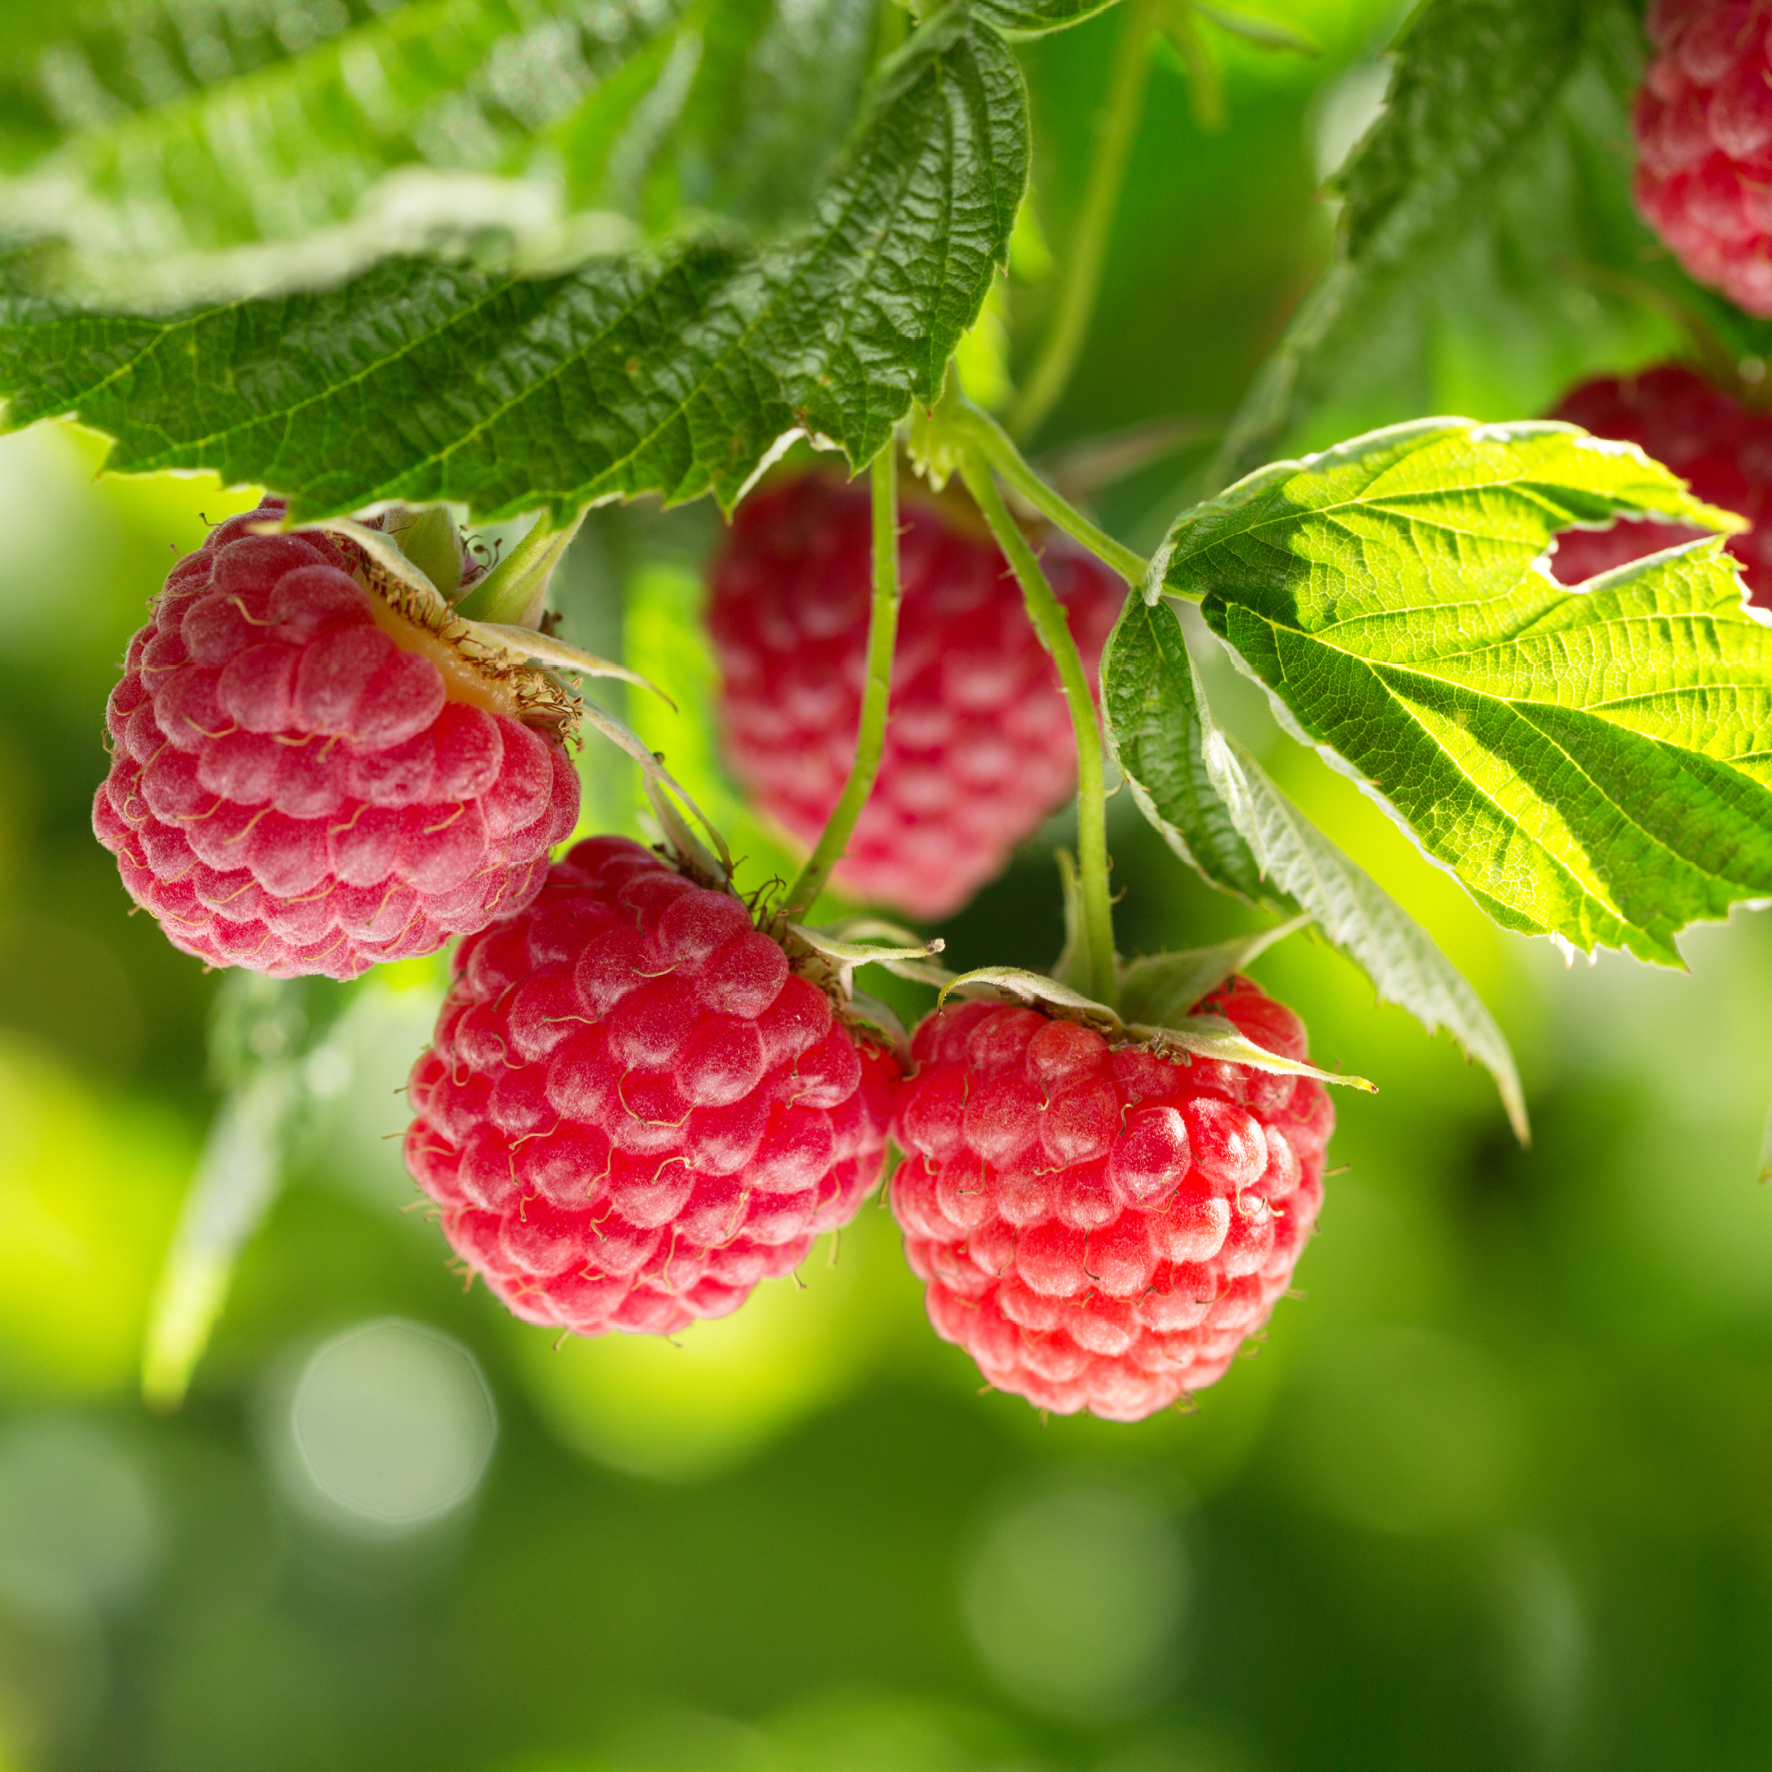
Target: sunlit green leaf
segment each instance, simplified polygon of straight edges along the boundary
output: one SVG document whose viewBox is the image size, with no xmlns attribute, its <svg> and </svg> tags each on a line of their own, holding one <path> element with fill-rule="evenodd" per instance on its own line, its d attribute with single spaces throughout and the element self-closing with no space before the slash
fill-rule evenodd
<svg viewBox="0 0 1772 1772">
<path fill-rule="evenodd" d="M 1211 884 L 1284 914 L 1305 913 L 1327 940 L 1369 976 L 1380 1000 L 1405 1008 L 1431 1033 L 1445 1028 L 1465 1051 L 1491 1071 L 1518 1136 L 1528 1135 L 1519 1075 L 1506 1040 L 1476 993 L 1421 925 L 1278 791 L 1249 755 L 1218 732 L 1210 714 L 1174 611 L 1162 602 L 1146 605 L 1135 599 L 1124 609 L 1103 659 L 1103 708 L 1124 776 L 1148 819 Z M 1158 968 L 1138 988 L 1155 990 L 1167 977 Z"/>
<path fill-rule="evenodd" d="M 1735 568 L 1718 541 L 1700 542 L 1569 591 L 1538 563 L 1553 534 L 1574 523 L 1645 511 L 1712 528 L 1740 528 L 1741 520 L 1691 500 L 1675 478 L 1628 446 L 1599 443 L 1566 426 L 1471 427 L 1463 420 L 1430 420 L 1357 439 L 1317 458 L 1272 466 L 1177 521 L 1152 572 L 1171 593 L 1203 599 L 1203 614 L 1301 732 L 1355 775 L 1504 928 L 1556 935 L 1584 952 L 1601 943 L 1677 965 L 1673 937 L 1692 920 L 1725 917 L 1731 904 L 1772 892 L 1772 628 L 1745 607 Z"/>
</svg>

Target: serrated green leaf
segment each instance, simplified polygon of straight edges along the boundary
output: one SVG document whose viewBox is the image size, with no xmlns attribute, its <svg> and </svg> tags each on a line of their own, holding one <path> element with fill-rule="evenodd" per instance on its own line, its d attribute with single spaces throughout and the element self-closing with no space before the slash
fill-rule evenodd
<svg viewBox="0 0 1772 1772">
<path fill-rule="evenodd" d="M 1634 0 L 1582 0 L 1573 62 L 1548 94 L 1536 72 L 1516 90 L 1505 78 L 1490 91 L 1501 110 L 1484 112 L 1467 68 L 1450 53 L 1485 56 L 1490 7 L 1465 0 L 1434 0 L 1399 43 L 1397 85 L 1417 98 L 1388 108 L 1372 131 L 1370 154 L 1357 154 L 1336 180 L 1349 194 L 1348 224 L 1397 198 L 1385 219 L 1340 243 L 1335 260 L 1286 329 L 1227 431 L 1210 482 L 1218 486 L 1280 453 L 1293 454 L 1425 412 L 1458 411 L 1495 419 L 1550 410 L 1566 390 L 1585 378 L 1690 352 L 1698 339 L 1725 379 L 1742 356 L 1772 357 L 1772 322 L 1752 318 L 1690 279 L 1639 218 L 1631 194 L 1634 161 L 1629 110 L 1646 58 L 1641 6 Z M 1432 126 L 1453 132 L 1467 123 L 1496 156 L 1444 183 L 1457 161 L 1436 158 Z M 1529 57 L 1535 28 L 1522 7 L 1509 30 Z M 1556 0 L 1541 28 L 1569 15 L 1564 0 Z M 1543 107 L 1522 115 L 1516 104 L 1537 93 Z M 1544 71 L 1561 65 L 1558 48 Z"/>
<path fill-rule="evenodd" d="M 1213 775 L 1256 851 L 1271 892 L 1309 913 L 1330 942 L 1358 965 L 1374 985 L 1379 1001 L 1394 1003 L 1414 1016 L 1430 1034 L 1443 1029 L 1493 1077 L 1514 1132 L 1523 1145 L 1530 1141 L 1529 1121 L 1518 1070 L 1504 1035 L 1475 990 L 1439 948 L 1429 933 L 1275 787 L 1245 750 L 1215 731 L 1207 742 Z"/>
<path fill-rule="evenodd" d="M 1241 404 L 1221 448 L 1215 473 L 1220 485 L 1272 455 L 1323 392 L 1323 363 L 1380 329 L 1385 302 L 1440 249 L 1481 223 L 1514 161 L 1545 121 L 1576 65 L 1582 46 L 1583 0 L 1429 0 L 1412 19 L 1399 43 L 1385 110 L 1336 182 L 1344 201 L 1336 258 L 1301 305 Z"/>
<path fill-rule="evenodd" d="M 0 69 L 0 232 L 62 241 L 76 283 L 138 295 L 147 270 L 159 295 L 313 285 L 430 238 L 547 234 L 559 226 L 562 193 L 569 209 L 619 212 L 662 231 L 686 208 L 774 226 L 802 217 L 853 120 L 873 47 L 878 0 L 531 0 L 291 1 L 271 10 L 253 0 L 163 0 L 121 12 L 97 13 L 25 63 Z"/>
<path fill-rule="evenodd" d="M 467 502 L 482 520 L 545 504 L 562 516 L 590 501 L 655 491 L 673 503 L 712 490 L 728 508 L 781 439 L 798 431 L 830 438 L 859 466 L 880 448 L 913 399 L 935 401 L 951 354 L 1002 263 L 1027 174 L 1026 98 L 1019 70 L 1000 38 L 953 11 L 930 23 L 883 73 L 870 115 L 845 166 L 820 199 L 816 223 L 787 242 L 755 252 L 697 240 L 667 258 L 597 261 L 563 277 L 526 279 L 449 265 L 393 260 L 338 289 L 155 319 L 75 312 L 41 297 L 0 301 L 0 375 L 11 427 L 69 412 L 118 439 L 109 466 L 134 472 L 205 464 L 232 481 L 265 483 L 289 494 L 296 519 L 352 510 L 383 500 Z"/>
<path fill-rule="evenodd" d="M 1365 972 L 1381 1001 L 1396 1003 L 1432 1033 L 1445 1028 L 1466 1052 L 1492 1073 L 1516 1133 L 1524 1143 L 1529 1133 L 1518 1071 L 1504 1037 L 1478 996 L 1422 927 L 1276 789 L 1248 754 L 1225 739 L 1213 722 L 1176 617 L 1168 605 L 1134 602 L 1117 623 L 1103 661 L 1103 705 L 1111 740 L 1123 758 L 1132 756 L 1142 773 L 1134 794 L 1153 824 L 1210 883 L 1288 916 L 1307 913 L 1328 941 Z"/>
<path fill-rule="evenodd" d="M 1678 930 L 1772 889 L 1772 630 L 1745 606 L 1737 572 L 1717 539 L 1692 544 L 1570 590 L 1550 579 L 1538 559 L 1557 530 L 1619 514 L 1650 513 L 1707 528 L 1738 529 L 1742 520 L 1690 499 L 1673 476 L 1628 446 L 1601 443 L 1563 425 L 1478 426 L 1436 419 L 1371 435 L 1303 463 L 1277 464 L 1180 519 L 1152 573 L 1172 593 L 1203 598 L 1203 613 L 1296 729 L 1352 773 L 1504 928 L 1554 935 L 1585 952 L 1600 943 L 1676 965 Z"/>
<path fill-rule="evenodd" d="M 1258 863 L 1211 780 L 1205 760 L 1206 704 L 1177 617 L 1165 606 L 1129 596 L 1106 644 L 1101 667 L 1101 697 L 1107 739 L 1122 777 L 1144 815 L 1181 859 L 1197 869 L 1208 883 L 1255 903 L 1264 902 L 1265 891 Z"/>
<path fill-rule="evenodd" d="M 425 164 L 453 171 L 500 174 L 522 170 L 534 136 L 554 125 L 670 22 L 680 8 L 661 0 L 590 5 L 575 0 L 418 0 L 399 6 L 295 4 L 273 9 L 239 0 L 216 5 L 164 4 L 91 17 L 83 32 L 58 42 L 0 83 L 0 130 L 16 163 L 22 133 L 51 133 L 57 145 L 0 189 L 0 215 L 29 224 L 45 206 L 72 205 L 51 223 L 93 251 L 150 258 L 297 235 L 345 219 L 375 180 L 398 165 Z"/>
</svg>

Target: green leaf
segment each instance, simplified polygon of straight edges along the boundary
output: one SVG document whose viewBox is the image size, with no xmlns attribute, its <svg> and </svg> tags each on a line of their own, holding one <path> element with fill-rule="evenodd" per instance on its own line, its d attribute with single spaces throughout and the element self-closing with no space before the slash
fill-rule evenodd
<svg viewBox="0 0 1772 1772">
<path fill-rule="evenodd" d="M 205 1143 L 155 1285 L 143 1344 L 143 1395 L 154 1408 L 173 1408 L 181 1401 L 225 1303 L 238 1257 L 268 1213 L 283 1183 L 286 1159 L 310 1100 L 305 1063 L 324 1044 L 353 995 L 352 989 L 320 978 L 279 981 L 235 971 L 218 995 L 210 1039 L 211 1068 L 226 1091 Z"/>
<path fill-rule="evenodd" d="M 1312 919 L 1301 915 L 1285 923 L 1247 933 L 1207 947 L 1144 956 L 1121 968 L 1121 1012 L 1129 1021 L 1168 1026 L 1184 1018 L 1208 994 L 1244 968 L 1269 947 L 1307 925 Z"/>
<path fill-rule="evenodd" d="M 710 14 L 697 81 L 686 108 L 677 156 L 684 202 L 771 228 L 800 217 L 810 206 L 861 109 L 866 80 L 878 36 L 880 8 L 893 0 L 723 0 Z"/>
<path fill-rule="evenodd" d="M 313 284 L 432 238 L 547 235 L 561 224 L 561 209 L 615 211 L 662 231 L 686 208 L 774 226 L 803 216 L 854 118 L 875 39 L 876 0 L 460 0 L 263 5 L 223 0 L 194 17 L 190 5 L 160 4 L 90 15 L 76 32 L 0 73 L 0 231 L 64 242 L 79 282 L 138 296 L 147 270 L 162 300 L 190 291 Z"/>
<path fill-rule="evenodd" d="M 1385 110 L 1336 183 L 1345 200 L 1335 260 L 1302 304 L 1251 387 L 1226 435 L 1215 470 L 1219 484 L 1269 457 L 1325 393 L 1324 382 L 1337 357 L 1383 331 L 1387 306 L 1449 242 L 1479 226 L 1508 171 L 1551 112 L 1582 51 L 1583 0 L 1431 0 L 1416 13 L 1399 43 Z"/>
<path fill-rule="evenodd" d="M 974 0 L 973 11 L 979 16 L 1000 29 L 1020 35 L 1036 35 L 1064 29 L 1082 22 L 1108 9 L 1116 0 Z"/>
<path fill-rule="evenodd" d="M 1477 993 L 1432 939 L 1431 935 L 1277 789 L 1242 747 L 1214 732 L 1208 743 L 1214 777 L 1255 849 L 1271 892 L 1311 915 L 1330 943 L 1358 965 L 1375 987 L 1379 1001 L 1397 1004 L 1414 1016 L 1431 1035 L 1442 1028 L 1493 1077 L 1514 1132 L 1522 1144 L 1530 1142 L 1529 1122 L 1518 1070 L 1505 1037 Z"/>
<path fill-rule="evenodd" d="M 1310 915 L 1328 941 L 1366 973 L 1381 1000 L 1408 1010 L 1431 1034 L 1443 1028 L 1494 1077 L 1515 1131 L 1524 1142 L 1529 1132 L 1517 1068 L 1502 1033 L 1475 992 L 1422 927 L 1276 789 L 1248 754 L 1224 738 L 1213 722 L 1175 614 L 1167 604 L 1132 601 L 1123 612 L 1105 652 L 1102 670 L 1104 714 L 1127 781 L 1152 824 L 1210 883 L 1286 915 Z"/>
<path fill-rule="evenodd" d="M 452 265 L 391 260 L 336 290 L 150 318 L 77 312 L 40 297 L 0 300 L 0 387 L 9 392 L 8 425 L 71 412 L 117 439 L 109 466 L 134 472 L 200 465 L 289 493 L 298 519 L 357 509 L 382 500 L 467 502 L 482 520 L 545 504 L 562 516 L 593 500 L 653 492 L 675 502 L 712 490 L 728 508 L 781 439 L 799 431 L 830 438 L 857 467 L 877 452 L 913 399 L 934 402 L 949 358 L 1002 263 L 1027 174 L 1026 90 L 1000 38 L 953 11 L 925 26 L 885 71 L 849 161 L 821 196 L 815 223 L 786 242 L 754 252 L 700 239 L 664 257 L 594 261 L 563 277 L 527 279 Z"/>
<path fill-rule="evenodd" d="M 189 6 L 161 5 L 91 16 L 81 31 L 0 78 L 0 139 L 14 164 L 47 135 L 55 145 L 0 189 L 0 214 L 27 223 L 48 204 L 73 202 L 55 226 L 95 250 L 149 257 L 290 237 L 345 219 L 375 180 L 398 165 L 425 164 L 456 172 L 506 174 L 523 170 L 534 136 L 558 122 L 671 19 L 678 8 L 621 1 L 595 9 L 567 0 L 415 0 L 403 6 L 297 4 L 273 9 L 233 1 L 199 22 Z"/>
<path fill-rule="evenodd" d="M 1209 716 L 1178 619 L 1167 606 L 1129 597 L 1107 642 L 1101 667 L 1101 699 L 1107 735 L 1119 771 L 1144 815 L 1182 859 L 1201 873 L 1208 883 L 1255 903 L 1268 902 L 1259 865 L 1210 777 L 1204 752 Z"/>
<path fill-rule="evenodd" d="M 1153 568 L 1153 584 L 1203 601 L 1203 613 L 1293 726 L 1364 785 L 1504 928 L 1553 935 L 1584 952 L 1602 944 L 1678 965 L 1674 936 L 1690 921 L 1724 917 L 1733 902 L 1772 894 L 1772 629 L 1747 608 L 1734 566 L 1717 539 L 1692 544 L 1569 590 L 1542 571 L 1538 558 L 1559 529 L 1645 512 L 1718 530 L 1743 528 L 1742 520 L 1692 500 L 1673 476 L 1634 450 L 1548 423 L 1476 428 L 1461 420 L 1430 420 L 1357 439 L 1320 457 L 1270 467 L 1178 520 Z"/>
<path fill-rule="evenodd" d="M 1218 28 L 1264 50 L 1314 56 L 1320 53 L 1320 44 L 1309 33 L 1288 22 L 1193 0 L 1193 9 Z"/>
</svg>

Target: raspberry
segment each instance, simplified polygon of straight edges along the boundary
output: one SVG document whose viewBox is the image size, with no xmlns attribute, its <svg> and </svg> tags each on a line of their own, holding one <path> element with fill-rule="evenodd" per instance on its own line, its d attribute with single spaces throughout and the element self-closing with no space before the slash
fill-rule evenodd
<svg viewBox="0 0 1772 1772">
<path fill-rule="evenodd" d="M 1772 515 L 1772 414 L 1752 410 L 1684 364 L 1670 363 L 1633 376 L 1597 378 L 1570 391 L 1553 415 L 1605 438 L 1632 442 L 1688 480 L 1695 496 L 1749 518 L 1754 527 L 1726 541 L 1739 561 L 1754 602 L 1772 606 L 1772 523 L 1763 520 Z M 1616 566 L 1707 533 L 1688 526 L 1623 519 L 1606 530 L 1571 530 L 1561 534 L 1550 565 L 1559 582 L 1574 584 Z"/>
<path fill-rule="evenodd" d="M 1767 44 L 1772 11 L 1763 0 L 1653 0 L 1646 22 L 1654 51 L 1633 107 L 1632 124 L 1638 150 L 1635 192 L 1638 208 L 1695 279 L 1720 289 L 1739 306 L 1758 315 L 1772 315 L 1772 55 Z"/>
<path fill-rule="evenodd" d="M 800 973 L 735 895 L 698 886 L 629 840 L 601 837 L 580 843 L 553 867 L 535 903 L 461 944 L 432 1047 L 419 1058 L 408 1087 L 416 1117 L 407 1136 L 406 1161 L 419 1184 L 440 1206 L 448 1240 L 519 1318 L 591 1335 L 611 1330 L 663 1333 L 735 1310 L 760 1280 L 790 1273 L 818 1233 L 846 1224 L 878 1179 L 898 1064 L 834 1018 L 832 997 Z"/>
<path fill-rule="evenodd" d="M 958 909 L 1074 790 L 1077 752 L 1055 668 L 1037 639 L 1004 558 L 984 529 L 963 527 L 955 502 L 924 497 L 905 501 L 901 542 L 902 603 L 886 744 L 875 786 L 833 880 L 846 893 L 935 921 Z M 766 813 L 805 846 L 817 840 L 846 783 L 855 756 L 871 595 L 871 506 L 867 490 L 812 472 L 760 494 L 742 506 L 713 572 L 709 625 L 724 682 L 720 707 L 728 762 Z M 1046 546 L 1044 567 L 1065 606 L 1092 682 L 1124 592 L 1120 583 L 1087 552 L 1055 539 Z"/>
<path fill-rule="evenodd" d="M 917 1073 L 901 1090 L 893 1135 L 907 1154 L 892 1180 L 891 1199 L 912 1269 L 927 1283 L 927 1313 L 940 1336 L 969 1350 L 990 1383 L 1051 1411 L 1136 1421 L 1217 1380 L 1284 1291 L 1320 1207 L 1324 1152 L 1335 1114 L 1317 1081 L 1212 1061 L 1176 1062 L 1138 1044 L 1114 1048 L 1096 1031 L 1031 1010 L 969 1001 L 927 1018 L 912 1042 Z M 1272 1052 L 1303 1059 L 1307 1040 L 1298 1018 L 1245 979 L 1235 978 L 1201 1002 Z"/>
<path fill-rule="evenodd" d="M 282 501 L 271 500 L 215 529 L 203 548 L 175 564 L 144 628 L 134 637 L 107 712 L 113 764 L 94 801 L 94 832 L 117 856 L 125 886 L 178 947 L 217 966 L 240 965 L 273 976 L 355 977 L 373 963 L 432 952 L 451 934 L 474 931 L 540 890 L 550 845 L 570 834 L 578 811 L 577 778 L 559 740 L 514 716 L 524 707 L 511 683 L 472 666 L 448 641 L 394 608 L 356 547 L 318 532 L 254 535 L 251 527 L 282 515 Z"/>
</svg>

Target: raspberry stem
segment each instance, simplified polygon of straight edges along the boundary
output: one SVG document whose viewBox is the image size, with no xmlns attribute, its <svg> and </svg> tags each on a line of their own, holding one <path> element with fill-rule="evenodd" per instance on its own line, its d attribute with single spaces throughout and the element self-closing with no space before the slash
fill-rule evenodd
<svg viewBox="0 0 1772 1772">
<path fill-rule="evenodd" d="M 791 917 L 806 912 L 818 897 L 833 869 L 840 860 L 871 793 L 883 753 L 888 712 L 891 673 L 902 594 L 899 571 L 897 504 L 897 445 L 890 441 L 876 456 L 871 467 L 873 534 L 873 593 L 871 602 L 866 677 L 856 743 L 856 757 L 848 782 L 811 856 L 787 895 L 783 911 Z"/>
<path fill-rule="evenodd" d="M 1082 929 L 1087 995 L 1112 1009 L 1118 1002 L 1106 836 L 1106 800 L 1101 733 L 1088 679 L 1065 613 L 1027 540 L 1005 506 L 982 449 L 970 446 L 960 458 L 959 471 L 1020 584 L 1033 626 L 1055 662 L 1072 719 L 1078 751 L 1078 858 L 1082 887 Z"/>
<path fill-rule="evenodd" d="M 1091 552 L 1135 588 L 1143 582 L 1149 562 L 1102 531 L 1043 480 L 1021 454 L 1014 441 L 990 415 L 964 402 L 957 402 L 949 415 L 954 428 L 976 446 L 1009 485 L 1054 525 Z"/>
<path fill-rule="evenodd" d="M 1110 229 L 1142 109 L 1159 0 L 1130 0 L 1124 8 L 1108 89 L 1099 115 L 1098 135 L 1081 210 L 1059 290 L 1052 323 L 1021 397 L 1011 415 L 1009 429 L 1019 439 L 1035 434 L 1067 386 L 1086 334 L 1100 283 Z"/>
</svg>

